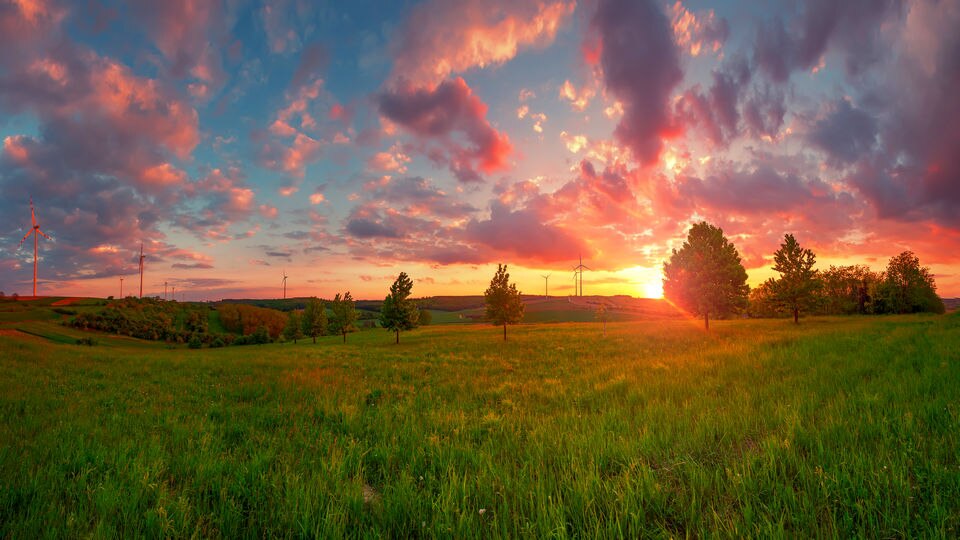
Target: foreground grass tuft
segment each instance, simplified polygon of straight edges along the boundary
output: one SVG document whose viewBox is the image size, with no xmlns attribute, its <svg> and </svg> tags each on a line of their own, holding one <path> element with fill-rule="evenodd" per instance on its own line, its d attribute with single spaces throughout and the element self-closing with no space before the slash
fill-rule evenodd
<svg viewBox="0 0 960 540">
<path fill-rule="evenodd" d="M 358 333 L 344 346 L 336 336 L 310 343 L 193 351 L 119 342 L 92 347 L 0 335 L 0 537 L 79 536 L 356 536 L 373 535 L 465 537 L 670 536 L 958 536 L 960 522 L 960 317 L 909 316 L 899 317 L 808 319 L 798 327 L 778 321 L 720 321 L 709 335 L 686 321 L 611 323 L 604 340 L 596 323 L 517 326 L 505 344 L 491 326 L 429 327 L 409 333 L 397 346 L 385 332 Z"/>
</svg>

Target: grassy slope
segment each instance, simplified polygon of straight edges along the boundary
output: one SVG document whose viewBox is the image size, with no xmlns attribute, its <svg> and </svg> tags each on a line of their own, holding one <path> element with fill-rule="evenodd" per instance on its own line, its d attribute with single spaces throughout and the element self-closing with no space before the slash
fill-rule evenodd
<svg viewBox="0 0 960 540">
<path fill-rule="evenodd" d="M 809 319 L 798 327 L 781 321 L 719 321 L 709 336 L 685 321 L 611 324 L 604 340 L 596 323 L 512 327 L 509 343 L 499 341 L 499 329 L 486 326 L 431 327 L 404 334 L 398 347 L 382 330 L 353 335 L 344 347 L 335 336 L 310 344 L 171 351 L 158 346 L 81 347 L 0 336 L 0 516 L 0 537 L 108 535 L 336 536 L 377 532 L 434 536 L 706 535 L 767 536 L 784 530 L 803 536 L 957 536 L 960 524 L 960 316 Z"/>
</svg>

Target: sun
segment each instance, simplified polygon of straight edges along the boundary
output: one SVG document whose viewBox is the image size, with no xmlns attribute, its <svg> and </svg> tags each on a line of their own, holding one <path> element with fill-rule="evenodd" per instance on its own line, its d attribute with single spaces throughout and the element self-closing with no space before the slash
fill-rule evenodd
<svg viewBox="0 0 960 540">
<path fill-rule="evenodd" d="M 634 293 L 635 294 L 645 298 L 663 298 L 662 277 L 661 271 L 659 267 L 651 267 L 637 266 L 623 270 L 624 275 L 628 278 L 633 287 Z"/>
<path fill-rule="evenodd" d="M 663 297 L 663 290 L 662 281 L 659 279 L 655 279 L 642 284 L 643 297 L 658 299 Z"/>
</svg>

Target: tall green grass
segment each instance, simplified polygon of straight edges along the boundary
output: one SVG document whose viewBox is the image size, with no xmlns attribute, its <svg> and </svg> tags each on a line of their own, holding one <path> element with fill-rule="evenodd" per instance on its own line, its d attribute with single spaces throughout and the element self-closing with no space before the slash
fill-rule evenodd
<svg viewBox="0 0 960 540">
<path fill-rule="evenodd" d="M 334 337 L 292 344 L 208 350 L 72 346 L 0 336 L 0 537 L 77 536 L 425 536 L 429 537 L 720 536 L 957 537 L 960 520 L 960 317 L 907 316 L 863 318 L 807 319 L 799 327 L 780 321 L 718 321 L 707 335 L 695 321 L 609 323 L 605 339 L 597 323 L 526 325 L 511 328 L 505 344 L 494 327 L 478 325 L 428 327 L 405 334 L 396 346 L 387 332 L 371 331 L 352 335 L 345 346 Z"/>
</svg>

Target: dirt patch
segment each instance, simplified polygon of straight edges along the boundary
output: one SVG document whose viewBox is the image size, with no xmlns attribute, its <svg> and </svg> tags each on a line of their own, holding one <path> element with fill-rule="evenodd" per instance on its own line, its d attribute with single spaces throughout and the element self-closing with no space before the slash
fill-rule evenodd
<svg viewBox="0 0 960 540">
<path fill-rule="evenodd" d="M 68 306 L 73 304 L 83 299 L 81 298 L 66 298 L 56 301 L 51 304 L 53 306 Z"/>
</svg>

